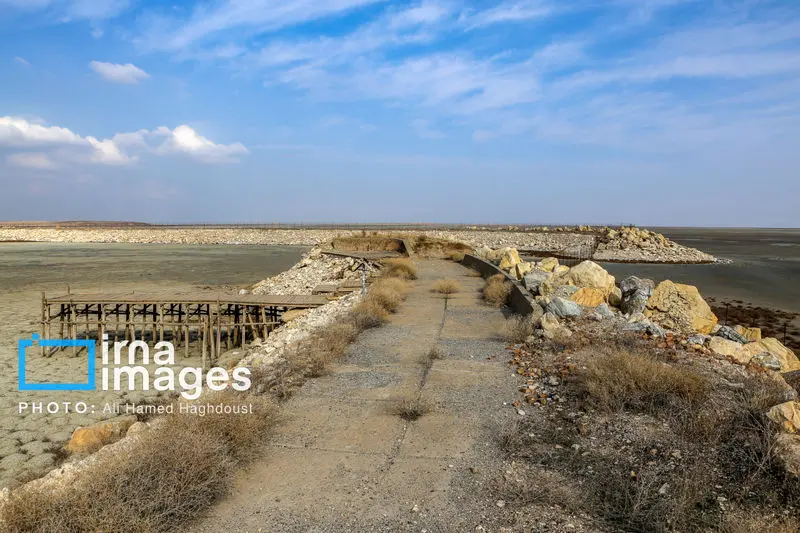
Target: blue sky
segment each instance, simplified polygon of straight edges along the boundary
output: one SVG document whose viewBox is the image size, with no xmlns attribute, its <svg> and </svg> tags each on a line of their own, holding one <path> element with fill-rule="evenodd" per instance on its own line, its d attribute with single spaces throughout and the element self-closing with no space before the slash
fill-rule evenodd
<svg viewBox="0 0 800 533">
<path fill-rule="evenodd" d="M 800 4 L 795 0 L 503 0 L 495 2 L 336 0 L 221 0 L 193 3 L 134 0 L 0 0 L 0 219 L 118 219 L 172 222 L 368 221 L 542 223 L 636 223 L 646 225 L 763 226 L 800 226 Z"/>
</svg>

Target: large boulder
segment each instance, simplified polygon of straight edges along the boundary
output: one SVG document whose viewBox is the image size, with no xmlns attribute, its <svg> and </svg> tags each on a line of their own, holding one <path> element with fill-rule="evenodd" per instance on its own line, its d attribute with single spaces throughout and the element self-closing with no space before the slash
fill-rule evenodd
<svg viewBox="0 0 800 533">
<path fill-rule="evenodd" d="M 757 341 L 761 340 L 762 336 L 762 332 L 760 328 L 754 327 L 748 328 L 740 325 L 736 325 L 733 329 L 738 333 L 747 339 L 748 342 Z"/>
<path fill-rule="evenodd" d="M 800 432 L 800 404 L 796 401 L 790 401 L 773 406 L 767 413 L 768 418 L 780 426 L 783 431 L 794 434 Z"/>
<path fill-rule="evenodd" d="M 671 330 L 686 334 L 700 333 L 707 334 L 711 332 L 718 320 L 695 286 L 678 284 L 668 280 L 662 282 L 654 289 L 653 294 L 648 301 L 644 315 L 653 321 Z"/>
<path fill-rule="evenodd" d="M 754 343 L 764 348 L 764 351 L 768 352 L 780 361 L 781 365 L 781 372 L 788 372 L 798 370 L 800 370 L 800 361 L 793 351 L 787 348 L 779 341 L 775 338 L 768 337 Z"/>
<path fill-rule="evenodd" d="M 646 307 L 647 303 L 654 290 L 654 283 L 652 280 L 639 278 L 635 276 L 630 276 L 620 282 L 621 300 L 620 308 L 624 313 L 629 314 L 642 313 Z"/>
<path fill-rule="evenodd" d="M 580 288 L 592 288 L 600 290 L 606 299 L 615 287 L 615 278 L 597 264 L 592 261 L 585 261 L 561 274 L 555 275 L 541 284 L 539 292 L 545 296 L 549 296 L 555 293 L 558 286 L 574 286 Z"/>
<path fill-rule="evenodd" d="M 557 296 L 555 296 L 547 306 L 547 311 L 560 318 L 570 318 L 579 317 L 582 313 L 580 306 L 576 303 L 570 300 Z"/>
<path fill-rule="evenodd" d="M 546 272 L 553 272 L 559 265 L 558 259 L 553 257 L 549 257 L 542 260 L 539 265 L 540 269 Z"/>
<path fill-rule="evenodd" d="M 753 357 L 743 346 L 741 343 L 716 336 L 713 336 L 709 342 L 709 347 L 714 353 L 732 358 L 737 363 L 745 365 L 749 363 Z"/>
<path fill-rule="evenodd" d="M 516 249 L 514 248 L 506 248 L 500 260 L 499 268 L 506 271 L 511 270 L 518 264 L 522 262 Z"/>
<path fill-rule="evenodd" d="M 517 279 L 520 280 L 524 279 L 524 276 L 532 270 L 533 264 L 526 262 L 522 262 L 515 265 L 513 271 Z"/>
<path fill-rule="evenodd" d="M 600 289 L 587 287 L 582 287 L 573 294 L 571 295 L 570 299 L 580 305 L 588 307 L 596 307 L 605 302 L 605 294 Z"/>
<path fill-rule="evenodd" d="M 541 271 L 536 270 L 532 270 L 523 277 L 523 283 L 525 287 L 531 294 L 536 295 L 539 293 L 539 288 L 542 282 L 549 278 L 549 274 Z"/>
</svg>

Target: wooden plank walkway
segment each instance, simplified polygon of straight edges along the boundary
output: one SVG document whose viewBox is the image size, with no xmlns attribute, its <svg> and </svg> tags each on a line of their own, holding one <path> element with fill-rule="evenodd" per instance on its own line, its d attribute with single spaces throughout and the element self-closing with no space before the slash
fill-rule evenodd
<svg viewBox="0 0 800 533">
<path fill-rule="evenodd" d="M 165 303 L 170 304 L 188 303 L 195 304 L 252 305 L 297 308 L 309 308 L 324 305 L 329 302 L 324 296 L 316 295 L 276 295 L 266 294 L 262 295 L 248 294 L 243 295 L 212 292 L 126 292 L 72 293 L 55 297 L 45 296 L 45 302 L 53 304 L 105 304 L 128 303 L 136 305 Z"/>
</svg>

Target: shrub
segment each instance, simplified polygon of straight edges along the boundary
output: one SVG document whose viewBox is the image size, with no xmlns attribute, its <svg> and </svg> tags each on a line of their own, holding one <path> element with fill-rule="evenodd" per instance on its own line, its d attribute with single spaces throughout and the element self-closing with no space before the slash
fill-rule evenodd
<svg viewBox="0 0 800 533">
<path fill-rule="evenodd" d="M 461 251 L 451 251 L 446 254 L 445 258 L 455 262 L 459 262 L 463 261 L 465 256 L 465 252 Z"/>
<path fill-rule="evenodd" d="M 438 280 L 434 286 L 433 291 L 442 294 L 447 295 L 456 293 L 460 291 L 460 285 L 457 280 L 451 279 Z"/>
<path fill-rule="evenodd" d="M 393 410 L 395 414 L 404 420 L 409 421 L 413 421 L 418 419 L 431 411 L 431 406 L 419 396 L 412 397 L 407 397 L 397 400 Z"/>
<path fill-rule="evenodd" d="M 2 510 L 2 520 L 8 532 L 56 532 L 111 531 L 123 533 L 172 531 L 178 529 L 216 501 L 228 490 L 234 466 L 256 449 L 276 420 L 276 407 L 267 398 L 248 395 L 225 394 L 214 396 L 214 402 L 230 404 L 242 402 L 253 403 L 253 414 L 199 416 L 183 414 L 173 414 L 145 433 L 124 453 L 106 455 L 91 465 L 73 482 L 54 489 L 41 490 L 34 486 L 25 486 L 12 493 Z"/>
<path fill-rule="evenodd" d="M 504 329 L 506 338 L 513 343 L 523 343 L 527 338 L 533 334 L 535 328 L 532 319 L 531 315 L 514 315 L 505 322 Z"/>
<path fill-rule="evenodd" d="M 354 306 L 349 315 L 349 319 L 358 331 L 362 331 L 367 329 L 381 326 L 388 321 L 388 313 L 384 307 L 372 300 L 365 299 Z"/>
<path fill-rule="evenodd" d="M 384 268 L 383 275 L 402 279 L 411 280 L 417 279 L 417 270 L 415 264 L 409 259 L 403 258 L 401 259 L 388 259 L 383 262 Z"/>
<path fill-rule="evenodd" d="M 506 305 L 512 289 L 511 283 L 507 281 L 504 275 L 500 274 L 496 274 L 487 279 L 487 283 L 483 290 L 483 295 L 486 302 L 492 306 L 499 307 Z"/>
<path fill-rule="evenodd" d="M 709 385 L 706 379 L 688 369 L 672 367 L 647 356 L 620 352 L 598 356 L 589 362 L 586 378 L 586 390 L 602 409 L 619 410 L 623 408 L 648 411 L 654 408 L 669 405 L 671 400 L 677 399 L 696 404 L 707 397 Z"/>
</svg>

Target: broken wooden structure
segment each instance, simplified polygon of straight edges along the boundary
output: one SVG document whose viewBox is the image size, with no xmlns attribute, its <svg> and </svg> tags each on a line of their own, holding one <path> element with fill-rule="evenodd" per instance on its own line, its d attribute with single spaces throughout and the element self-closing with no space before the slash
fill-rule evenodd
<svg viewBox="0 0 800 533">
<path fill-rule="evenodd" d="M 249 340 L 257 338 L 265 339 L 273 329 L 280 325 L 282 314 L 291 309 L 309 309 L 326 304 L 330 300 L 322 295 L 235 295 L 203 291 L 182 293 L 156 292 L 117 293 L 109 292 L 87 293 L 70 293 L 50 298 L 42 292 L 41 331 L 42 338 L 76 339 L 81 338 L 102 340 L 105 333 L 109 342 L 129 340 L 171 341 L 177 348 L 182 346 L 188 358 L 190 343 L 200 342 L 204 368 L 208 356 L 213 363 L 225 349 L 243 345 Z"/>
</svg>

